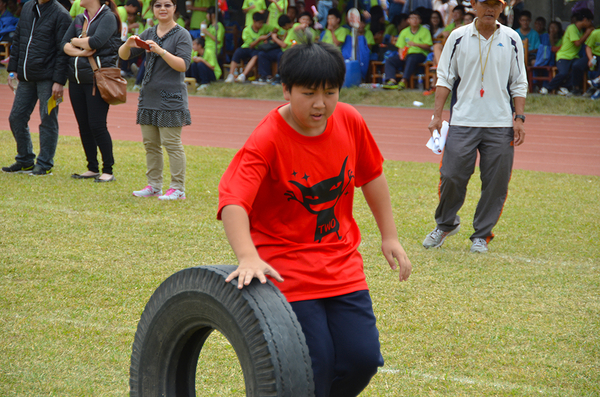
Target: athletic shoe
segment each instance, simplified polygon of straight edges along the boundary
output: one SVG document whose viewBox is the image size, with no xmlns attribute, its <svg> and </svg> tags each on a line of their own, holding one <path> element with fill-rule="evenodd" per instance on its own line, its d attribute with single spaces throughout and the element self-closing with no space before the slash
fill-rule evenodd
<svg viewBox="0 0 600 397">
<path fill-rule="evenodd" d="M 29 166 L 25 166 L 18 162 L 16 162 L 10 166 L 6 167 L 2 167 L 2 171 L 6 173 L 23 173 L 30 174 L 33 169 L 34 169 L 34 165 Z"/>
<path fill-rule="evenodd" d="M 598 77 L 592 80 L 588 80 L 588 84 L 596 88 L 600 89 L 600 77 Z"/>
<path fill-rule="evenodd" d="M 148 185 L 141 190 L 139 191 L 135 191 L 133 192 L 133 196 L 140 197 L 148 197 L 161 196 L 162 194 L 162 190 L 158 189 L 154 189 L 152 186 Z"/>
<path fill-rule="evenodd" d="M 175 200 L 182 199 L 180 200 L 186 199 L 185 193 L 182 191 L 175 189 L 170 189 L 169 188 L 165 194 L 158 197 L 159 200 Z"/>
<path fill-rule="evenodd" d="M 225 83 L 233 83 L 235 79 L 234 75 L 230 73 L 225 80 Z"/>
<path fill-rule="evenodd" d="M 137 64 L 133 63 L 130 67 L 131 71 L 132 71 L 133 75 L 137 75 L 139 70 L 139 68 Z"/>
<path fill-rule="evenodd" d="M 548 93 L 548 89 L 544 87 L 542 87 L 539 92 L 542 95 L 547 95 Z"/>
<path fill-rule="evenodd" d="M 132 91 L 139 91 L 141 87 L 141 86 L 136 84 L 132 87 Z"/>
<path fill-rule="evenodd" d="M 557 91 L 558 95 L 564 96 L 568 97 L 573 95 L 567 88 L 563 87 L 562 87 Z"/>
<path fill-rule="evenodd" d="M 437 227 L 430 233 L 428 234 L 423 242 L 423 246 L 427 249 L 432 248 L 436 248 L 441 247 L 445 240 L 445 238 L 454 235 L 459 232 L 460 228 L 460 223 L 456 228 L 448 232 L 443 231 Z"/>
<path fill-rule="evenodd" d="M 398 84 L 398 90 L 404 90 L 406 88 L 406 84 L 402 81 Z"/>
<path fill-rule="evenodd" d="M 205 91 L 204 90 L 209 87 L 209 84 L 201 84 L 196 90 L 197 94 L 199 92 Z"/>
<path fill-rule="evenodd" d="M 474 240 L 473 238 L 473 243 L 470 249 L 472 253 L 487 253 L 488 251 L 488 246 L 486 240 L 481 238 L 475 238 Z"/>
<path fill-rule="evenodd" d="M 235 80 L 236 82 L 240 83 L 244 83 L 246 81 L 246 77 L 243 73 L 239 75 Z"/>
<path fill-rule="evenodd" d="M 53 175 L 51 169 L 45 169 L 42 167 L 38 165 L 35 165 L 35 166 L 31 172 L 30 175 L 33 176 L 48 176 Z"/>
<path fill-rule="evenodd" d="M 261 77 L 255 81 L 252 82 L 252 84 L 259 85 L 266 85 L 267 83 L 266 79 Z"/>
<path fill-rule="evenodd" d="M 435 94 L 436 89 L 435 87 L 423 92 L 424 97 L 425 96 L 428 96 L 434 94 Z"/>
<path fill-rule="evenodd" d="M 591 97 L 590 99 L 595 100 L 596 100 L 600 99 L 600 89 L 598 89 Z"/>
<path fill-rule="evenodd" d="M 385 89 L 398 89 L 399 86 L 398 85 L 395 80 L 392 79 L 383 84 L 382 88 Z"/>
</svg>

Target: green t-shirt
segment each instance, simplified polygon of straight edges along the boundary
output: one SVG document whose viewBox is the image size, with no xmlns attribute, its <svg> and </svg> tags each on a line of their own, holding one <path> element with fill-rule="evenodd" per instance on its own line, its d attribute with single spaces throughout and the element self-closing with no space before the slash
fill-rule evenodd
<svg viewBox="0 0 600 397">
<path fill-rule="evenodd" d="M 344 27 L 341 26 L 336 29 L 334 33 L 337 40 L 341 43 L 339 47 L 341 47 L 345 41 L 346 37 L 351 34 L 350 30 Z M 325 43 L 334 44 L 333 41 L 331 31 L 327 29 L 323 32 L 323 36 L 321 37 L 321 41 Z"/>
<path fill-rule="evenodd" d="M 452 22 L 445 27 L 444 32 L 452 32 L 456 27 L 456 23 L 454 22 Z"/>
<path fill-rule="evenodd" d="M 253 5 L 256 7 L 246 12 L 245 26 L 248 27 L 253 24 L 253 17 L 254 13 L 268 9 L 267 8 L 264 0 L 244 0 L 242 7 L 244 9 Z"/>
<path fill-rule="evenodd" d="M 118 7 L 117 8 L 117 12 L 120 18 L 122 24 L 123 23 L 127 23 L 127 12 L 124 6 L 120 6 Z"/>
<path fill-rule="evenodd" d="M 200 29 L 201 22 L 206 22 L 206 11 L 193 11 L 190 22 L 190 29 L 195 30 Z M 215 4 L 214 0 L 194 0 L 193 5 L 195 7 L 203 7 L 208 8 L 213 7 L 214 9 Z"/>
<path fill-rule="evenodd" d="M 396 44 L 397 48 L 402 48 L 408 45 L 408 42 L 412 41 L 417 44 L 425 44 L 429 46 L 433 46 L 430 30 L 420 25 L 418 30 L 414 35 L 412 32 L 410 27 L 403 29 L 398 38 Z M 416 46 L 410 46 L 407 53 L 408 55 L 413 54 L 419 54 L 428 55 L 429 51 Z"/>
<path fill-rule="evenodd" d="M 216 51 L 216 55 L 220 53 L 224 43 L 225 29 L 224 25 L 220 22 L 218 22 L 218 37 L 216 31 L 216 27 L 211 24 L 207 29 L 212 36 L 217 37 L 219 43 L 218 47 L 218 51 Z M 215 41 L 210 38 L 211 37 L 206 36 L 205 47 L 206 49 L 210 49 L 214 51 L 215 47 Z"/>
<path fill-rule="evenodd" d="M 591 50 L 593 55 L 598 56 L 600 56 L 600 29 L 595 29 L 590 35 L 586 41 L 585 43 Z"/>
<path fill-rule="evenodd" d="M 222 74 L 222 71 L 218 63 L 216 54 L 212 51 L 207 51 L 206 47 L 204 53 L 204 54 L 200 57 L 207 61 L 210 65 L 214 67 L 214 71 L 216 79 L 218 81 Z M 192 63 L 194 57 L 198 57 L 199 56 L 197 52 L 198 51 L 192 51 Z"/>
<path fill-rule="evenodd" d="M 150 5 L 150 0 L 138 0 L 142 8 L 141 15 L 143 20 L 152 19 L 154 19 L 154 16 L 152 8 Z"/>
<path fill-rule="evenodd" d="M 367 29 L 366 29 L 364 34 L 366 41 L 369 46 L 372 46 L 376 44 L 374 38 L 374 36 L 371 30 Z"/>
<path fill-rule="evenodd" d="M 279 0 L 271 2 L 268 8 L 269 15 L 268 17 L 267 24 L 274 26 L 278 26 L 278 18 L 287 12 L 288 0 Z M 275 4 L 279 5 L 283 11 L 279 13 L 279 10 Z"/>
<path fill-rule="evenodd" d="M 177 19 L 176 23 L 180 26 L 184 28 L 185 28 L 185 21 L 181 16 Z"/>
<path fill-rule="evenodd" d="M 295 23 L 292 28 L 288 31 L 286 36 L 284 40 L 284 43 L 288 45 L 284 48 L 281 49 L 284 51 L 290 48 L 295 44 L 302 41 L 298 38 L 296 31 L 296 30 L 300 25 L 300 23 Z M 310 28 L 312 35 L 313 33 L 313 38 L 317 38 L 318 34 L 315 29 L 311 28 Z"/>
<path fill-rule="evenodd" d="M 257 33 L 252 29 L 252 25 L 245 27 L 242 33 L 242 37 L 243 43 L 241 48 L 250 48 L 250 44 L 257 40 L 260 36 L 268 34 L 272 31 L 270 26 L 265 24 Z"/>
<path fill-rule="evenodd" d="M 73 19 L 78 15 L 83 13 L 85 10 L 85 8 L 81 7 L 80 2 L 80 0 L 75 0 L 72 4 L 70 10 L 70 14 Z"/>
<path fill-rule="evenodd" d="M 580 39 L 583 33 L 579 30 L 575 24 L 572 24 L 567 27 L 562 39 L 563 43 L 556 55 L 556 59 L 557 61 L 561 59 L 570 60 L 574 59 L 579 58 L 578 54 L 581 46 L 577 46 L 573 43 Z"/>
<path fill-rule="evenodd" d="M 394 24 L 390 23 L 388 24 L 387 24 L 384 31 L 384 35 L 397 36 L 398 36 L 399 33 L 396 26 Z"/>
</svg>

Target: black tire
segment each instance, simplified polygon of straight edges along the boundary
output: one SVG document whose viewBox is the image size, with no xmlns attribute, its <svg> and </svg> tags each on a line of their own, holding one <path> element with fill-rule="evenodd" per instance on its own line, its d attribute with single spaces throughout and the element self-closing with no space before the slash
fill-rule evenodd
<svg viewBox="0 0 600 397">
<path fill-rule="evenodd" d="M 243 372 L 247 396 L 270 396 L 295 397 L 314 396 L 313 376 L 310 358 L 301 327 L 291 307 L 277 287 L 270 281 L 263 285 L 256 279 L 241 290 L 237 290 L 237 278 L 228 284 L 223 280 L 237 267 L 228 265 L 189 268 L 176 273 L 163 282 L 149 300 L 140 319 L 132 348 L 130 375 L 130 397 L 164 396 L 189 397 L 195 396 L 195 381 L 199 355 L 204 343 L 212 331 L 216 329 L 226 337 L 235 350 Z"/>
</svg>

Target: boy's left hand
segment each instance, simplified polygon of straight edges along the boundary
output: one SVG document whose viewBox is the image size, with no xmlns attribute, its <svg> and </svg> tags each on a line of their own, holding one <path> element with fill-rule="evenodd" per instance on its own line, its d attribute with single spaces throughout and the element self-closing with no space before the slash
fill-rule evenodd
<svg viewBox="0 0 600 397">
<path fill-rule="evenodd" d="M 391 239 L 382 241 L 382 252 L 390 266 L 394 270 L 399 269 L 399 281 L 407 281 L 412 271 L 412 265 L 399 241 L 395 239 Z"/>
</svg>

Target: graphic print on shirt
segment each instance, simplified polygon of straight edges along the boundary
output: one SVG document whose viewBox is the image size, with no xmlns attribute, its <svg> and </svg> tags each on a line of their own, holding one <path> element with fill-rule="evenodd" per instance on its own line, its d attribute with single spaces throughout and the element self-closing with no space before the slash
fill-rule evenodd
<svg viewBox="0 0 600 397">
<path fill-rule="evenodd" d="M 346 172 L 346 164 L 349 157 L 346 157 L 341 168 L 339 175 L 322 181 L 310 186 L 306 186 L 293 180 L 288 181 L 297 187 L 302 195 L 301 199 L 297 198 L 293 190 L 288 190 L 284 195 L 288 197 L 288 201 L 293 200 L 297 201 L 312 214 L 317 215 L 317 223 L 314 237 L 314 241 L 321 242 L 322 237 L 335 232 L 340 241 L 339 224 L 334 212 L 335 206 L 355 175 L 351 169 Z M 305 174 L 302 178 L 308 183 L 309 176 Z M 294 170 L 293 175 L 298 175 Z M 345 185 L 346 179 L 347 175 L 347 182 Z"/>
</svg>

